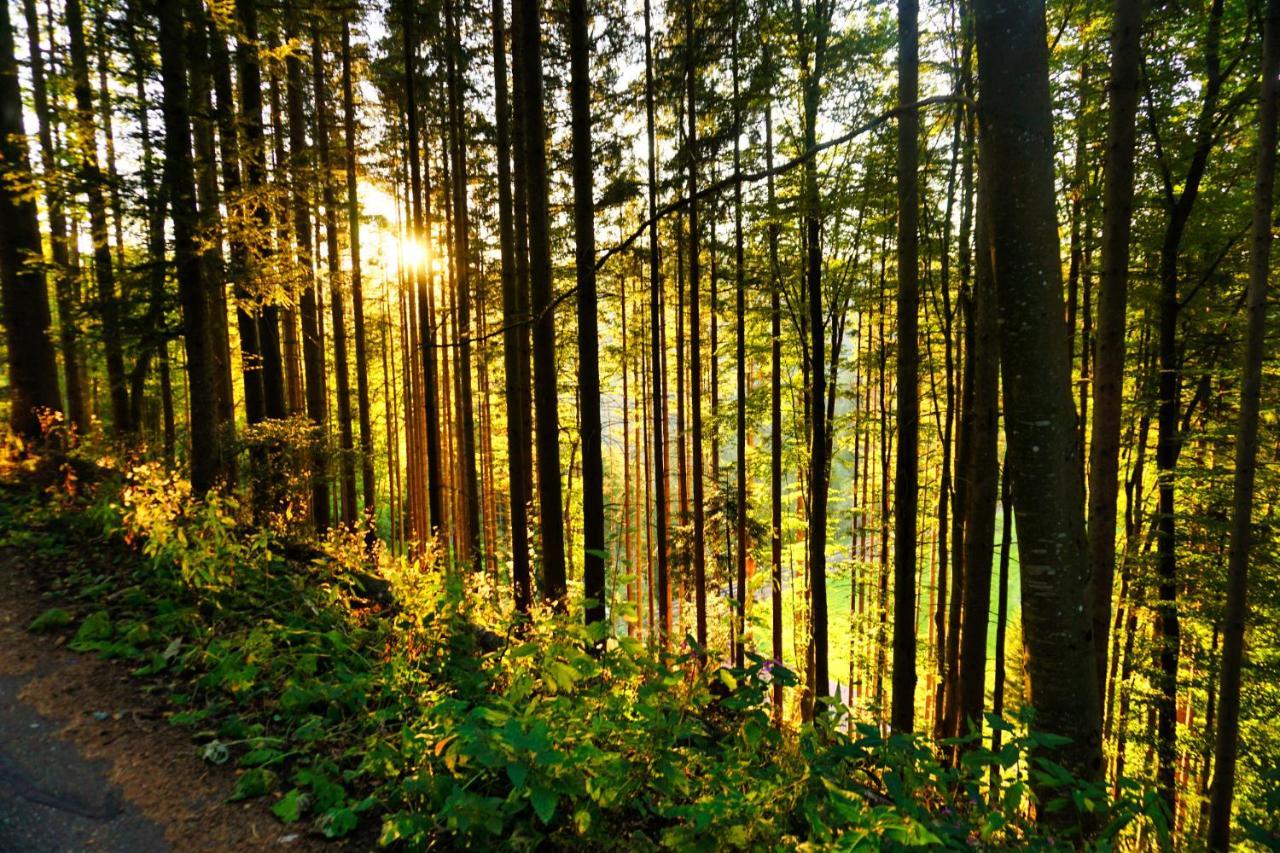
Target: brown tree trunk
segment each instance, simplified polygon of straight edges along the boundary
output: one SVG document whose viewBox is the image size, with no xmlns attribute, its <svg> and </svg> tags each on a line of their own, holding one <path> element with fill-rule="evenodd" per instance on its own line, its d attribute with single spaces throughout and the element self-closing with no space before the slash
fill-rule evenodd
<svg viewBox="0 0 1280 853">
<path fill-rule="evenodd" d="M 90 85 L 81 0 L 66 0 L 65 15 L 76 111 L 72 124 L 73 149 L 80 152 L 79 174 L 87 194 L 95 272 L 111 403 L 113 430 L 118 437 L 134 430 L 129 416 L 128 393 L 124 368 L 118 299 L 113 262 L 109 243 L 106 204 L 103 192 L 104 179 L 98 162 L 92 91 Z"/>
<path fill-rule="evenodd" d="M 919 119 L 916 109 L 908 109 L 899 114 L 897 134 L 897 252 L 898 286 L 896 308 L 898 343 L 897 370 L 897 419 L 898 440 L 895 463 L 893 683 L 891 725 L 896 732 L 914 731 L 916 672 L 916 633 L 915 600 L 917 517 L 919 482 L 919 355 L 918 344 L 919 279 L 918 239 L 919 193 L 917 176 Z M 918 100 L 918 0 L 898 0 L 898 102 L 900 107 Z"/>
<path fill-rule="evenodd" d="M 1099 684 L 1105 684 L 1112 593 L 1116 560 L 1116 523 L 1119 465 L 1120 425 L 1123 396 L 1129 250 L 1132 217 L 1137 104 L 1141 55 L 1139 51 L 1144 0 L 1116 0 L 1111 39 L 1111 73 L 1109 83 L 1109 109 L 1103 195 L 1103 224 L 1093 389 L 1093 415 L 1089 459 L 1088 524 L 1090 576 L 1090 600 Z"/>
<path fill-rule="evenodd" d="M 293 211 L 293 235 L 297 249 L 297 270 L 303 282 L 299 305 L 302 327 L 302 344 L 307 416 L 313 424 L 311 463 L 312 518 L 317 529 L 322 532 L 330 526 L 329 488 L 323 443 L 327 412 L 327 402 L 319 312 L 313 266 L 313 248 L 309 204 L 305 191 L 312 177 L 305 131 L 303 79 L 301 59 L 295 51 L 286 56 L 286 94 L 289 140 L 291 200 Z M 297 37 L 296 13 L 291 10 L 287 14 L 285 36 L 288 40 Z"/>
<path fill-rule="evenodd" d="M 192 445 L 190 460 L 192 489 L 200 497 L 213 486 L 218 473 L 216 406 L 213 387 L 213 365 L 209 327 L 209 302 L 203 278 L 204 268 L 198 253 L 196 196 L 193 173 L 190 119 L 186 73 L 189 62 L 205 62 L 205 57 L 189 55 L 183 36 L 183 8 L 175 3 L 161 3 L 158 11 L 166 159 L 171 195 L 171 212 L 179 294 L 182 309 L 188 380 L 188 407 Z"/>
<path fill-rule="evenodd" d="M 0 227 L 0 294 L 3 298 L 3 316 L 8 346 L 11 428 L 23 438 L 38 439 L 41 434 L 39 411 L 43 409 L 62 411 L 55 354 L 49 332 L 51 322 L 44 268 L 31 262 L 43 258 L 36 203 L 32 196 L 15 191 L 15 182 L 29 180 L 29 162 L 22 118 L 22 101 L 8 4 L 0 12 L 0 212 L 5 226 Z"/>
<path fill-rule="evenodd" d="M 1258 429 L 1263 360 L 1266 351 L 1265 322 L 1271 243 L 1271 222 L 1276 165 L 1277 119 L 1280 97 L 1280 0 L 1267 0 L 1264 26 L 1262 87 L 1258 124 L 1258 147 L 1253 214 L 1253 240 L 1247 301 L 1248 315 L 1236 444 L 1233 511 L 1228 566 L 1228 581 L 1213 791 L 1210 814 L 1209 846 L 1224 851 L 1229 845 L 1239 731 L 1241 673 L 1248 611 L 1247 589 L 1258 444 Z"/>
<path fill-rule="evenodd" d="M 586 623 L 591 624 L 605 620 L 605 538 L 599 352 L 595 256 L 592 138 L 590 99 L 590 36 L 588 30 L 587 0 L 569 0 L 570 99 L 571 107 L 576 277 L 577 282 L 579 411 L 582 450 L 583 574 Z M 599 637 L 595 648 L 603 652 L 603 637 Z"/>
<path fill-rule="evenodd" d="M 523 122 L 523 157 L 527 184 L 528 228 L 533 325 L 533 358 L 537 437 L 538 481 L 543 568 L 543 596 L 551 601 L 562 602 L 566 592 L 564 541 L 560 467 L 558 400 L 556 372 L 555 329 L 552 296 L 547 167 L 543 89 L 540 9 L 537 0 L 515 0 L 515 13 L 521 17 L 521 77 L 524 97 Z"/>
<path fill-rule="evenodd" d="M 520 338 L 529 318 L 521 309 L 512 206 L 510 119 L 504 21 L 504 6 L 502 0 L 492 0 L 492 26 L 495 100 L 496 148 L 498 187 L 499 234 L 503 301 L 505 398 L 507 411 L 508 497 L 510 520 L 512 575 L 515 608 L 527 614 L 533 602 L 528 532 L 528 506 L 530 487 L 526 477 L 529 463 L 526 457 L 529 440 L 524 431 L 526 424 L 521 412 L 528 408 L 522 395 Z"/>
<path fill-rule="evenodd" d="M 1054 758 L 1079 777 L 1096 780 L 1102 769 L 1098 688 L 1089 619 L 1085 611 L 1088 568 L 1084 536 L 1084 511 L 1069 368 L 1063 358 L 1062 287 L 1054 193 L 1052 117 L 1044 9 L 1041 1 L 1009 6 L 993 0 L 974 0 L 982 111 L 981 174 L 989 178 L 987 198 L 999 316 L 1008 457 L 1017 512 L 1029 697 L 1041 729 L 1073 739 Z"/>
<path fill-rule="evenodd" d="M 326 255 L 330 295 L 330 305 L 337 399 L 337 413 L 340 442 L 339 468 L 342 521 L 350 527 L 355 525 L 357 516 L 355 474 L 355 454 L 350 402 L 350 377 L 345 326 L 345 302 L 342 287 L 337 221 L 337 205 L 330 148 L 328 98 L 322 41 L 318 24 L 313 23 L 311 28 L 313 87 L 315 110 L 315 139 L 319 154 L 320 182 L 325 214 Z"/>
</svg>

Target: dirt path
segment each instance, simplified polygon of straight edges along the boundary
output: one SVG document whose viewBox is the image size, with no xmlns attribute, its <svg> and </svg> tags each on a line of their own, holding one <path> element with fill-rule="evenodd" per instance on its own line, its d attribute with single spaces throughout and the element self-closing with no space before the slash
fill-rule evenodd
<svg viewBox="0 0 1280 853">
<path fill-rule="evenodd" d="M 31 635 L 25 628 L 35 616 L 54 603 L 40 598 L 40 587 L 51 575 L 47 567 L 37 567 L 11 549 L 0 551 L 0 851 L 106 850 L 127 853 L 174 850 L 235 851 L 267 849 L 316 850 L 335 847 L 279 823 L 269 812 L 270 802 L 226 803 L 236 778 L 232 767 L 209 765 L 198 758 L 187 733 L 166 723 L 158 700 L 144 693 L 122 665 L 66 650 L 55 637 Z"/>
</svg>

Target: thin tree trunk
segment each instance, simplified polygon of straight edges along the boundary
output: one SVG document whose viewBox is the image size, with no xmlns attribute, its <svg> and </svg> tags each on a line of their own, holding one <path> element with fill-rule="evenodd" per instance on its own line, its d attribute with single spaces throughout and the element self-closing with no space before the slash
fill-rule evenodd
<svg viewBox="0 0 1280 853">
<path fill-rule="evenodd" d="M 73 122 L 73 149 L 80 153 L 79 172 L 87 193 L 98 302 L 110 393 L 113 429 L 117 436 L 131 433 L 134 429 L 129 416 L 128 393 L 124 369 L 119 307 L 114 268 L 109 242 L 106 203 L 103 193 L 103 176 L 98 163 L 94 113 L 89 77 L 81 0 L 67 0 L 65 7 L 65 24 L 69 34 L 69 48 L 76 112 Z"/>
<path fill-rule="evenodd" d="M 1116 559 L 1116 522 L 1119 468 L 1120 425 L 1123 396 L 1129 252 L 1132 219 L 1135 148 L 1143 0 L 1116 0 L 1111 37 L 1111 73 L 1109 83 L 1109 109 L 1103 195 L 1103 223 L 1093 388 L 1093 415 L 1089 457 L 1088 512 L 1089 561 L 1091 566 L 1090 599 L 1099 683 L 1105 685 L 1112 593 Z"/>
<path fill-rule="evenodd" d="M 533 601 L 528 533 L 529 485 L 526 478 L 529 463 L 526 457 L 529 439 L 524 433 L 526 423 L 520 412 L 527 409 L 522 393 L 520 336 L 529 319 L 527 312 L 521 313 L 520 282 L 513 227 L 510 120 L 504 25 L 504 9 L 502 0 L 492 0 L 492 15 L 498 202 L 503 304 L 505 393 L 507 412 L 507 437 L 512 574 L 515 608 L 522 613 L 528 613 Z"/>
<path fill-rule="evenodd" d="M 330 526 L 329 487 L 326 470 L 326 454 L 323 446 L 327 411 L 323 347 L 313 261 L 312 232 L 309 205 L 304 189 L 311 177 L 310 160 L 305 131 L 303 79 L 301 60 L 295 51 L 286 56 L 286 95 L 290 151 L 290 178 L 295 240 L 298 254 L 297 270 L 303 282 L 299 306 L 302 325 L 302 344 L 307 414 L 313 425 L 310 456 L 311 467 L 312 519 L 317 529 L 322 532 Z M 286 39 L 296 38 L 296 13 L 289 9 L 286 16 Z"/>
<path fill-rule="evenodd" d="M 603 622 L 605 616 L 605 541 L 599 352 L 595 253 L 590 74 L 590 36 L 588 31 L 587 0 L 569 0 L 570 97 L 571 107 L 576 277 L 577 281 L 579 412 L 582 449 L 583 573 L 586 623 Z M 598 652 L 604 651 L 602 635 L 595 643 Z"/>
<path fill-rule="evenodd" d="M 1247 300 L 1248 316 L 1236 444 L 1233 511 L 1228 566 L 1228 582 L 1215 761 L 1215 776 L 1210 814 L 1209 844 L 1212 849 L 1226 850 L 1229 845 L 1239 731 L 1241 673 L 1248 611 L 1247 588 L 1256 469 L 1262 364 L 1266 350 L 1265 322 L 1268 275 L 1270 271 L 1271 221 L 1276 164 L 1277 117 L 1280 95 L 1280 0 L 1267 0 L 1264 30 L 1262 88 L 1258 125 L 1258 155 L 1255 180 L 1250 275 Z"/>
<path fill-rule="evenodd" d="M 898 282 L 896 323 L 898 336 L 897 381 L 897 420 L 898 440 L 895 464 L 895 505 L 893 680 L 891 726 L 898 732 L 914 731 L 916 672 L 916 634 L 915 599 L 917 516 L 919 481 L 919 353 L 918 344 L 919 280 L 918 238 L 919 194 L 917 175 L 919 119 L 916 109 L 907 109 L 898 116 L 897 151 L 897 193 L 898 205 L 897 246 Z M 898 105 L 913 104 L 918 98 L 918 0 L 898 0 Z"/>
<path fill-rule="evenodd" d="M 360 239 L 360 210 L 357 189 L 357 175 L 354 96 L 351 69 L 350 19 L 344 15 L 342 23 L 341 61 L 344 120 L 345 168 L 348 214 L 349 248 L 351 259 L 351 297 L 353 306 L 362 490 L 362 522 L 366 527 L 367 546 L 372 547 L 376 538 L 376 487 L 367 359 L 367 349 Z"/>
<path fill-rule="evenodd" d="M 350 402 L 350 377 L 345 326 L 345 300 L 343 295 L 337 223 L 338 214 L 329 137 L 329 118 L 326 73 L 319 25 L 313 22 L 311 29 L 313 86 L 315 109 L 315 139 L 319 154 L 320 182 L 325 214 L 326 256 L 330 295 L 330 304 L 340 446 L 339 465 L 342 522 L 353 528 L 357 518 L 355 474 L 355 454 Z"/>
<path fill-rule="evenodd" d="M 566 593 L 563 520 L 560 469 L 558 398 L 556 376 L 555 328 L 552 297 L 547 168 L 543 90 L 540 9 L 536 0 L 516 0 L 515 9 L 521 20 L 521 73 L 524 98 L 523 121 L 524 164 L 527 183 L 528 223 L 533 329 L 534 390 L 537 421 L 537 452 L 544 597 L 553 602 L 562 602 Z"/>
</svg>

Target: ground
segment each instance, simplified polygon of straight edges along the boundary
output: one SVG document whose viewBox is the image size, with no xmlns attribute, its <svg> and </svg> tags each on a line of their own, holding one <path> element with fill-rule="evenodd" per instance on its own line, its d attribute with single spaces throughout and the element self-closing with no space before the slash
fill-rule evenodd
<svg viewBox="0 0 1280 853">
<path fill-rule="evenodd" d="M 0 851 L 100 850 L 145 853 L 152 851 L 237 851 L 275 848 L 308 850 L 333 847 L 282 824 L 271 815 L 269 799 L 234 805 L 226 801 L 236 781 L 232 767 L 208 764 L 199 758 L 187 731 L 168 725 L 160 700 L 145 693 L 140 682 L 129 678 L 126 665 L 68 651 L 56 637 L 32 635 L 26 628 L 34 617 L 58 601 L 42 594 L 56 569 L 36 565 L 14 549 L 0 549 Z"/>
</svg>

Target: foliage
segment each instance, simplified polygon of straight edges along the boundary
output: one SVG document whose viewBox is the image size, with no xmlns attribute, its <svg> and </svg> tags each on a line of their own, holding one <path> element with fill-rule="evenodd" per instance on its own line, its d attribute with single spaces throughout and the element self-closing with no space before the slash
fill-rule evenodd
<svg viewBox="0 0 1280 853">
<path fill-rule="evenodd" d="M 1052 846 L 1079 835 L 1079 828 L 1040 829 L 1030 818 L 1034 786 L 1055 793 L 1042 807 L 1053 813 L 1070 799 L 1100 822 L 1095 844 L 1105 849 L 1140 826 L 1164 832 L 1157 799 L 1129 782 L 1114 802 L 1101 787 L 1076 781 L 1050 760 L 1055 740 L 1034 733 L 1019 738 L 1000 720 L 1011 736 L 999 753 L 965 742 L 959 763 L 942 762 L 929 742 L 861 726 L 846 731 L 840 706 L 795 731 L 775 724 L 768 701 L 772 682 L 795 683 L 787 668 L 753 656 L 745 669 L 706 669 L 689 642 L 681 655 L 660 654 L 630 636 L 611 638 L 599 659 L 585 651 L 595 637 L 575 613 L 536 612 L 532 622 L 516 622 L 473 589 L 465 593 L 453 568 L 435 559 L 411 563 L 379 553 L 376 567 L 389 592 L 374 591 L 359 545 L 335 536 L 312 562 L 288 561 L 270 539 L 237 522 L 237 503 L 223 497 L 195 503 L 172 477 L 145 463 L 102 489 L 84 513 L 7 494 L 4 513 L 46 542 L 99 540 L 95 557 L 76 557 L 66 581 L 78 592 L 77 619 L 42 616 L 45 631 L 76 626 L 71 646 L 127 661 L 169 699 L 172 723 L 191 727 L 204 759 L 241 768 L 231 799 L 273 796 L 275 815 L 332 838 L 377 829 L 380 843 L 417 849 L 441 843 L 484 845 L 500 838 L 510 847 L 575 846 L 639 849 L 705 846 L 840 849 L 882 846 Z M 104 575 L 105 555 L 125 544 L 142 555 L 118 560 L 116 575 Z"/>
</svg>

